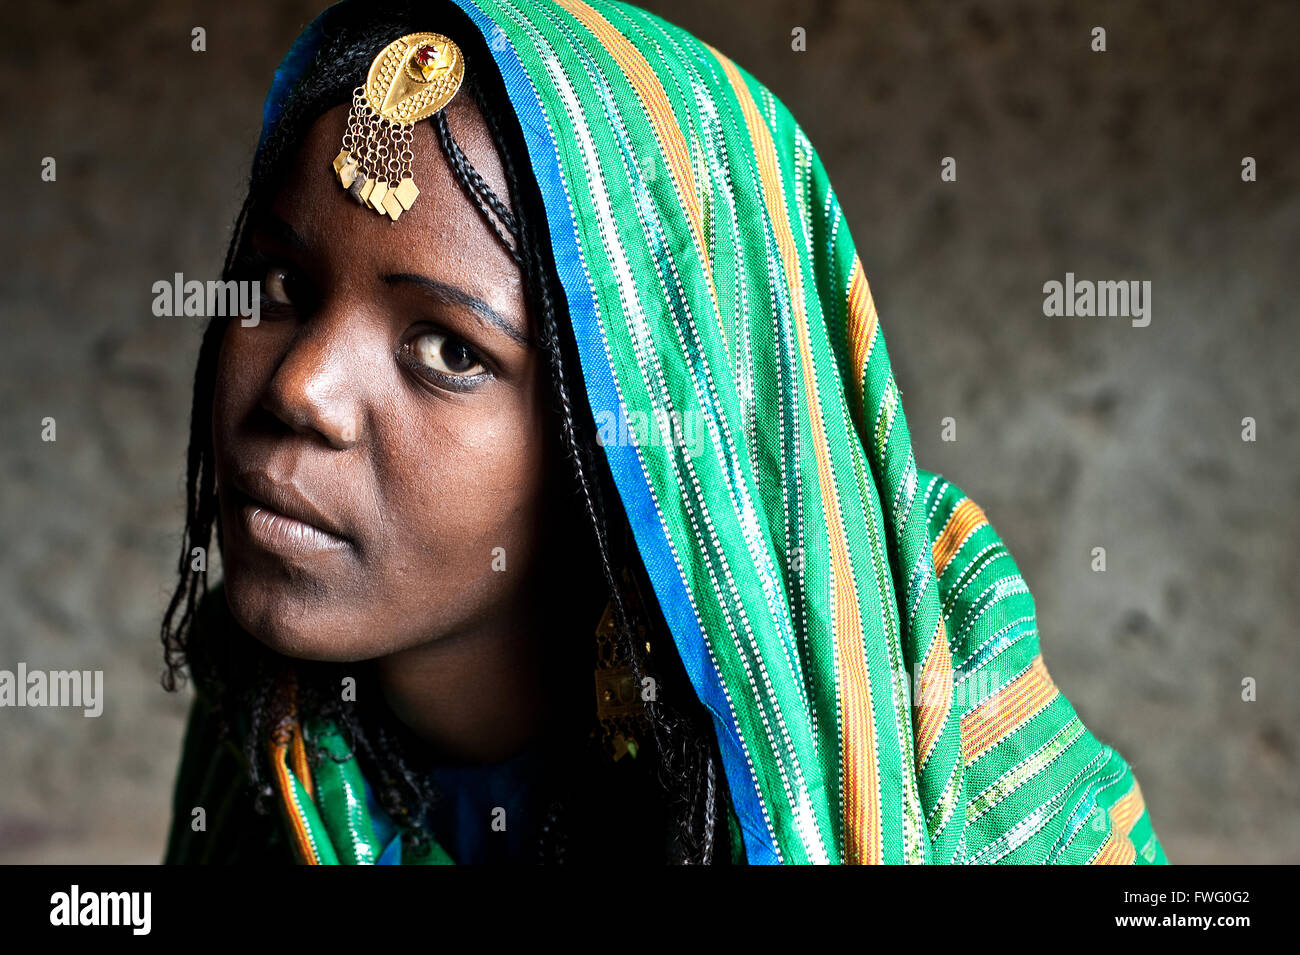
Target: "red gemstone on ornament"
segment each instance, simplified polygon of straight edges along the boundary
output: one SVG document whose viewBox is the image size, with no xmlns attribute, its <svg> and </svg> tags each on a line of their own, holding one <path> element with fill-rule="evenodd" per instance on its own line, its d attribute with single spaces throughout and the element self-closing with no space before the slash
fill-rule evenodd
<svg viewBox="0 0 1300 955">
<path fill-rule="evenodd" d="M 435 47 L 427 45 L 418 48 L 415 59 L 421 67 L 431 65 L 436 61 L 438 51 Z"/>
</svg>

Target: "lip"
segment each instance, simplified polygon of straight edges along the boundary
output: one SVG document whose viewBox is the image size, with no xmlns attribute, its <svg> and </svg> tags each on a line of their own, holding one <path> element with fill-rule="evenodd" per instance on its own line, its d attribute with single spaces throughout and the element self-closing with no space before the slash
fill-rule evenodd
<svg viewBox="0 0 1300 955">
<path fill-rule="evenodd" d="M 263 472 L 243 472 L 232 482 L 243 527 L 253 542 L 268 550 L 287 556 L 302 556 L 352 547 L 351 539 L 309 499 L 291 485 L 279 483 Z"/>
</svg>

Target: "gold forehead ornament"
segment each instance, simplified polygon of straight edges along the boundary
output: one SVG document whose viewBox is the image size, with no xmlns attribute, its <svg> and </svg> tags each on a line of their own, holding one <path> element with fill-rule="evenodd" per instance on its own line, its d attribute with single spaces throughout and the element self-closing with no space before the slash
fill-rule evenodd
<svg viewBox="0 0 1300 955">
<path fill-rule="evenodd" d="M 413 33 L 397 39 L 382 50 L 370 66 L 365 85 L 355 89 L 341 150 L 331 164 L 342 186 L 362 205 L 396 221 L 404 210 L 409 210 L 419 193 L 411 175 L 413 124 L 434 115 L 454 98 L 464 77 L 464 59 L 456 43 L 437 33 Z"/>
</svg>

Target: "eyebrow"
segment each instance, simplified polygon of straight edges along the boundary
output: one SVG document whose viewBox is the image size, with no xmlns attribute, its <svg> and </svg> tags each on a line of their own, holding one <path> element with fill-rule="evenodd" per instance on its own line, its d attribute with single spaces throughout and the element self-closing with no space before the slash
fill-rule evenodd
<svg viewBox="0 0 1300 955">
<path fill-rule="evenodd" d="M 411 273 L 396 273 L 382 276 L 383 281 L 390 286 L 414 285 L 426 291 L 441 303 L 467 307 L 488 324 L 494 327 L 521 345 L 532 346 L 534 342 L 513 323 L 504 318 L 485 302 L 470 294 L 459 287 L 430 277 Z"/>
<path fill-rule="evenodd" d="M 414 285 L 424 290 L 441 303 L 466 307 L 487 324 L 495 328 L 520 345 L 531 347 L 536 343 L 515 324 L 507 320 L 487 303 L 459 287 L 443 281 L 415 273 L 393 273 L 381 276 L 384 282 L 391 287 L 403 285 Z M 259 217 L 252 230 L 264 232 L 270 238 L 301 254 L 309 254 L 310 244 L 293 227 L 273 213 Z"/>
<path fill-rule="evenodd" d="M 251 232 L 264 232 L 272 239 L 290 248 L 296 252 L 305 254 L 310 251 L 307 241 L 285 221 L 272 213 L 267 213 L 257 219 L 250 229 Z"/>
</svg>

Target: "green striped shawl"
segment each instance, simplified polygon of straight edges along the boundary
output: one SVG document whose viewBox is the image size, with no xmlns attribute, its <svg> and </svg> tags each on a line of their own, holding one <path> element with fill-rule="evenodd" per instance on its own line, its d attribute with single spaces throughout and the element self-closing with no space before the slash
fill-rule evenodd
<svg viewBox="0 0 1300 955">
<path fill-rule="evenodd" d="M 1090 733 L 1043 666 L 1033 598 L 1007 548 L 977 505 L 942 477 L 917 469 L 900 394 L 862 265 L 822 161 L 791 113 L 757 79 L 717 50 L 651 13 L 611 0 L 456 0 L 485 34 L 523 128 L 578 346 L 589 403 L 638 546 L 695 691 L 712 717 L 749 863 L 1166 863 L 1135 779 L 1122 756 Z M 291 52 L 268 99 L 268 124 L 296 75 Z"/>
</svg>

